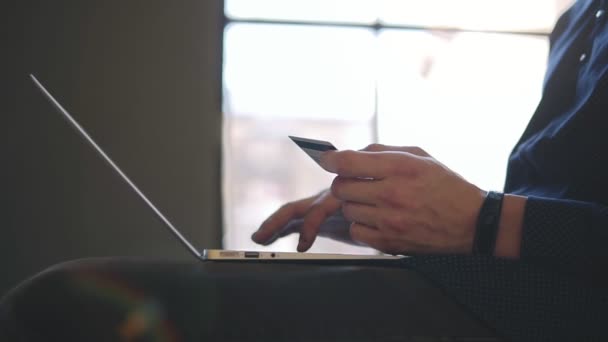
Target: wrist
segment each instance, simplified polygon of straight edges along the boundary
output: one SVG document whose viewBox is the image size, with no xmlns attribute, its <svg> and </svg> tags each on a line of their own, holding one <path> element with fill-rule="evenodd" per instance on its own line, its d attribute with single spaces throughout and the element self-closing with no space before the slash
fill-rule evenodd
<svg viewBox="0 0 608 342">
<path fill-rule="evenodd" d="M 501 215 L 499 220 L 498 229 L 494 253 L 495 257 L 515 258 L 519 258 L 520 254 L 523 221 L 527 197 L 509 194 L 505 194 L 503 199 Z"/>
</svg>

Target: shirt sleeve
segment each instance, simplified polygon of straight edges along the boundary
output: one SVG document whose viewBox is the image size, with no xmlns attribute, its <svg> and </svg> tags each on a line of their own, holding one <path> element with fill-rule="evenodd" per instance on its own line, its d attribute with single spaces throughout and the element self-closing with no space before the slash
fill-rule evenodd
<svg viewBox="0 0 608 342">
<path fill-rule="evenodd" d="M 604 272 L 608 263 L 608 207 L 592 203 L 570 200 L 529 197 L 526 206 L 523 225 L 521 251 L 521 260 L 533 260 L 548 263 L 560 269 L 567 269 L 577 273 L 581 272 L 590 275 L 598 274 Z"/>
</svg>

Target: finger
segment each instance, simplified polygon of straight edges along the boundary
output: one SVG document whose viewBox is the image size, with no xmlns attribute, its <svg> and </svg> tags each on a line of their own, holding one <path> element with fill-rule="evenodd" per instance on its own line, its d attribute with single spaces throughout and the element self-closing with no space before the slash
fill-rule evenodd
<svg viewBox="0 0 608 342">
<path fill-rule="evenodd" d="M 298 252 L 303 252 L 309 249 L 315 241 L 320 229 L 321 224 L 325 221 L 326 218 L 330 216 L 340 208 L 340 201 L 328 193 L 326 193 L 316 201 L 312 205 L 304 217 L 304 220 L 300 232 L 299 242 L 297 248 Z"/>
<path fill-rule="evenodd" d="M 380 160 L 381 156 L 375 153 L 347 150 L 343 151 L 329 151 L 322 154 L 320 164 L 326 171 L 346 177 L 355 177 L 381 179 L 387 176 L 390 172 L 390 164 L 392 161 Z"/>
<path fill-rule="evenodd" d="M 350 237 L 349 231 L 351 222 L 346 220 L 342 214 L 341 208 L 334 212 L 321 223 L 317 236 L 321 236 L 329 238 L 333 240 L 355 245 L 361 245 L 354 242 Z M 302 230 L 304 219 L 295 219 L 289 221 L 285 228 L 274 235 L 267 241 L 263 244 L 270 244 L 278 239 L 300 231 Z"/>
<path fill-rule="evenodd" d="M 406 249 L 398 247 L 396 238 L 392 236 L 380 231 L 373 227 L 356 222 L 352 222 L 350 229 L 350 233 L 353 240 L 364 244 L 382 252 L 395 255 L 401 253 Z"/>
<path fill-rule="evenodd" d="M 342 202 L 342 211 L 344 216 L 348 221 L 355 222 L 366 225 L 372 227 L 378 227 L 381 220 L 381 209 L 377 207 L 359 203 L 349 202 Z"/>
<path fill-rule="evenodd" d="M 263 222 L 258 230 L 251 237 L 254 242 L 261 244 L 267 243 L 273 236 L 281 231 L 290 220 L 303 217 L 316 198 L 316 195 L 308 198 L 285 204 Z"/>
<path fill-rule="evenodd" d="M 330 189 L 333 196 L 342 201 L 356 202 L 371 205 L 376 205 L 379 201 L 382 190 L 382 186 L 383 184 L 381 180 L 364 179 L 356 178 L 347 178 L 339 176 L 334 178 Z"/>
<path fill-rule="evenodd" d="M 321 157 L 320 164 L 326 171 L 350 178 L 363 178 L 382 179 L 398 172 L 407 172 L 408 168 L 416 168 L 418 160 L 412 154 L 400 152 L 371 152 L 346 150 L 344 151 L 328 151 L 323 153 Z"/>
<path fill-rule="evenodd" d="M 373 248 L 382 251 L 384 246 L 383 242 L 385 239 L 380 231 L 370 226 L 361 223 L 353 222 L 350 227 L 350 233 L 352 240 Z"/>
<path fill-rule="evenodd" d="M 321 224 L 319 232 L 317 236 L 327 237 L 333 240 L 338 241 L 357 246 L 361 246 L 361 244 L 356 242 L 351 239 L 350 234 L 350 226 L 352 222 L 346 220 L 342 215 L 339 209 L 340 215 L 335 214 L 329 217 Z"/>
<path fill-rule="evenodd" d="M 419 156 L 424 157 L 428 157 L 430 156 L 426 151 L 419 147 L 415 146 L 394 146 L 374 143 L 367 146 L 362 151 L 374 152 L 397 151 L 410 153 Z"/>
<path fill-rule="evenodd" d="M 274 243 L 277 239 L 282 238 L 297 232 L 300 232 L 303 223 L 303 219 L 299 218 L 300 219 L 293 219 L 288 222 L 284 227 L 276 232 L 268 239 L 260 244 L 267 245 Z"/>
</svg>

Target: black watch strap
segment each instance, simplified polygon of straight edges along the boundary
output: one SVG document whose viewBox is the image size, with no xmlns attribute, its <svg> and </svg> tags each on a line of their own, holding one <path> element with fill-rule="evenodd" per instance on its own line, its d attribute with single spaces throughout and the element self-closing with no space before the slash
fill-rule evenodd
<svg viewBox="0 0 608 342">
<path fill-rule="evenodd" d="M 489 191 L 486 196 L 479 213 L 476 228 L 472 251 L 476 255 L 483 255 L 492 256 L 494 252 L 502 206 L 504 194 L 499 192 Z"/>
</svg>

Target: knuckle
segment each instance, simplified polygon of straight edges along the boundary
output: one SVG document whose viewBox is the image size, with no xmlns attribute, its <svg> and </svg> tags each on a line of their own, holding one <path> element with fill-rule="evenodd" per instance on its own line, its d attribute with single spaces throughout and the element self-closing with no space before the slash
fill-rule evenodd
<svg viewBox="0 0 608 342">
<path fill-rule="evenodd" d="M 333 205 L 331 201 L 321 200 L 313 203 L 310 207 L 305 217 L 310 217 L 313 219 L 320 221 L 324 220 L 328 216 L 336 209 Z"/>
<path fill-rule="evenodd" d="M 416 178 L 420 175 L 420 171 L 416 164 L 403 162 L 399 162 L 394 164 L 394 173 L 398 175 L 404 176 L 408 178 L 412 178 L 412 179 Z"/>
<path fill-rule="evenodd" d="M 385 149 L 385 145 L 377 143 L 371 143 L 373 144 L 369 144 L 364 150 L 373 152 L 382 151 Z"/>
<path fill-rule="evenodd" d="M 391 166 L 391 170 L 394 175 L 409 175 L 412 169 L 412 163 L 411 158 L 403 154 L 393 156 Z"/>
<path fill-rule="evenodd" d="M 319 203 L 315 203 L 310 206 L 310 207 L 308 211 L 305 216 L 305 219 L 316 219 L 319 217 L 323 216 L 324 212 L 323 204 Z"/>
<path fill-rule="evenodd" d="M 336 209 L 335 206 L 333 206 L 331 202 L 327 201 L 323 201 L 318 203 L 318 206 L 316 210 L 324 217 L 331 215 Z"/>
<path fill-rule="evenodd" d="M 411 153 L 417 155 L 422 156 L 427 155 L 426 151 L 421 148 L 418 146 L 412 146 L 411 149 Z"/>
<path fill-rule="evenodd" d="M 404 146 L 400 148 L 400 150 L 411 154 L 419 156 L 424 156 L 422 157 L 428 156 L 428 154 L 425 150 L 418 146 Z"/>
<path fill-rule="evenodd" d="M 325 214 L 329 216 L 330 215 L 331 215 L 335 212 L 340 208 L 340 203 L 335 196 L 329 192 L 327 196 L 326 196 L 320 201 L 319 202 L 320 207 Z"/>
<path fill-rule="evenodd" d="M 390 207 L 394 207 L 399 206 L 401 192 L 399 188 L 395 186 L 387 186 L 380 192 L 379 196 L 379 200 L 383 203 Z"/>
</svg>

